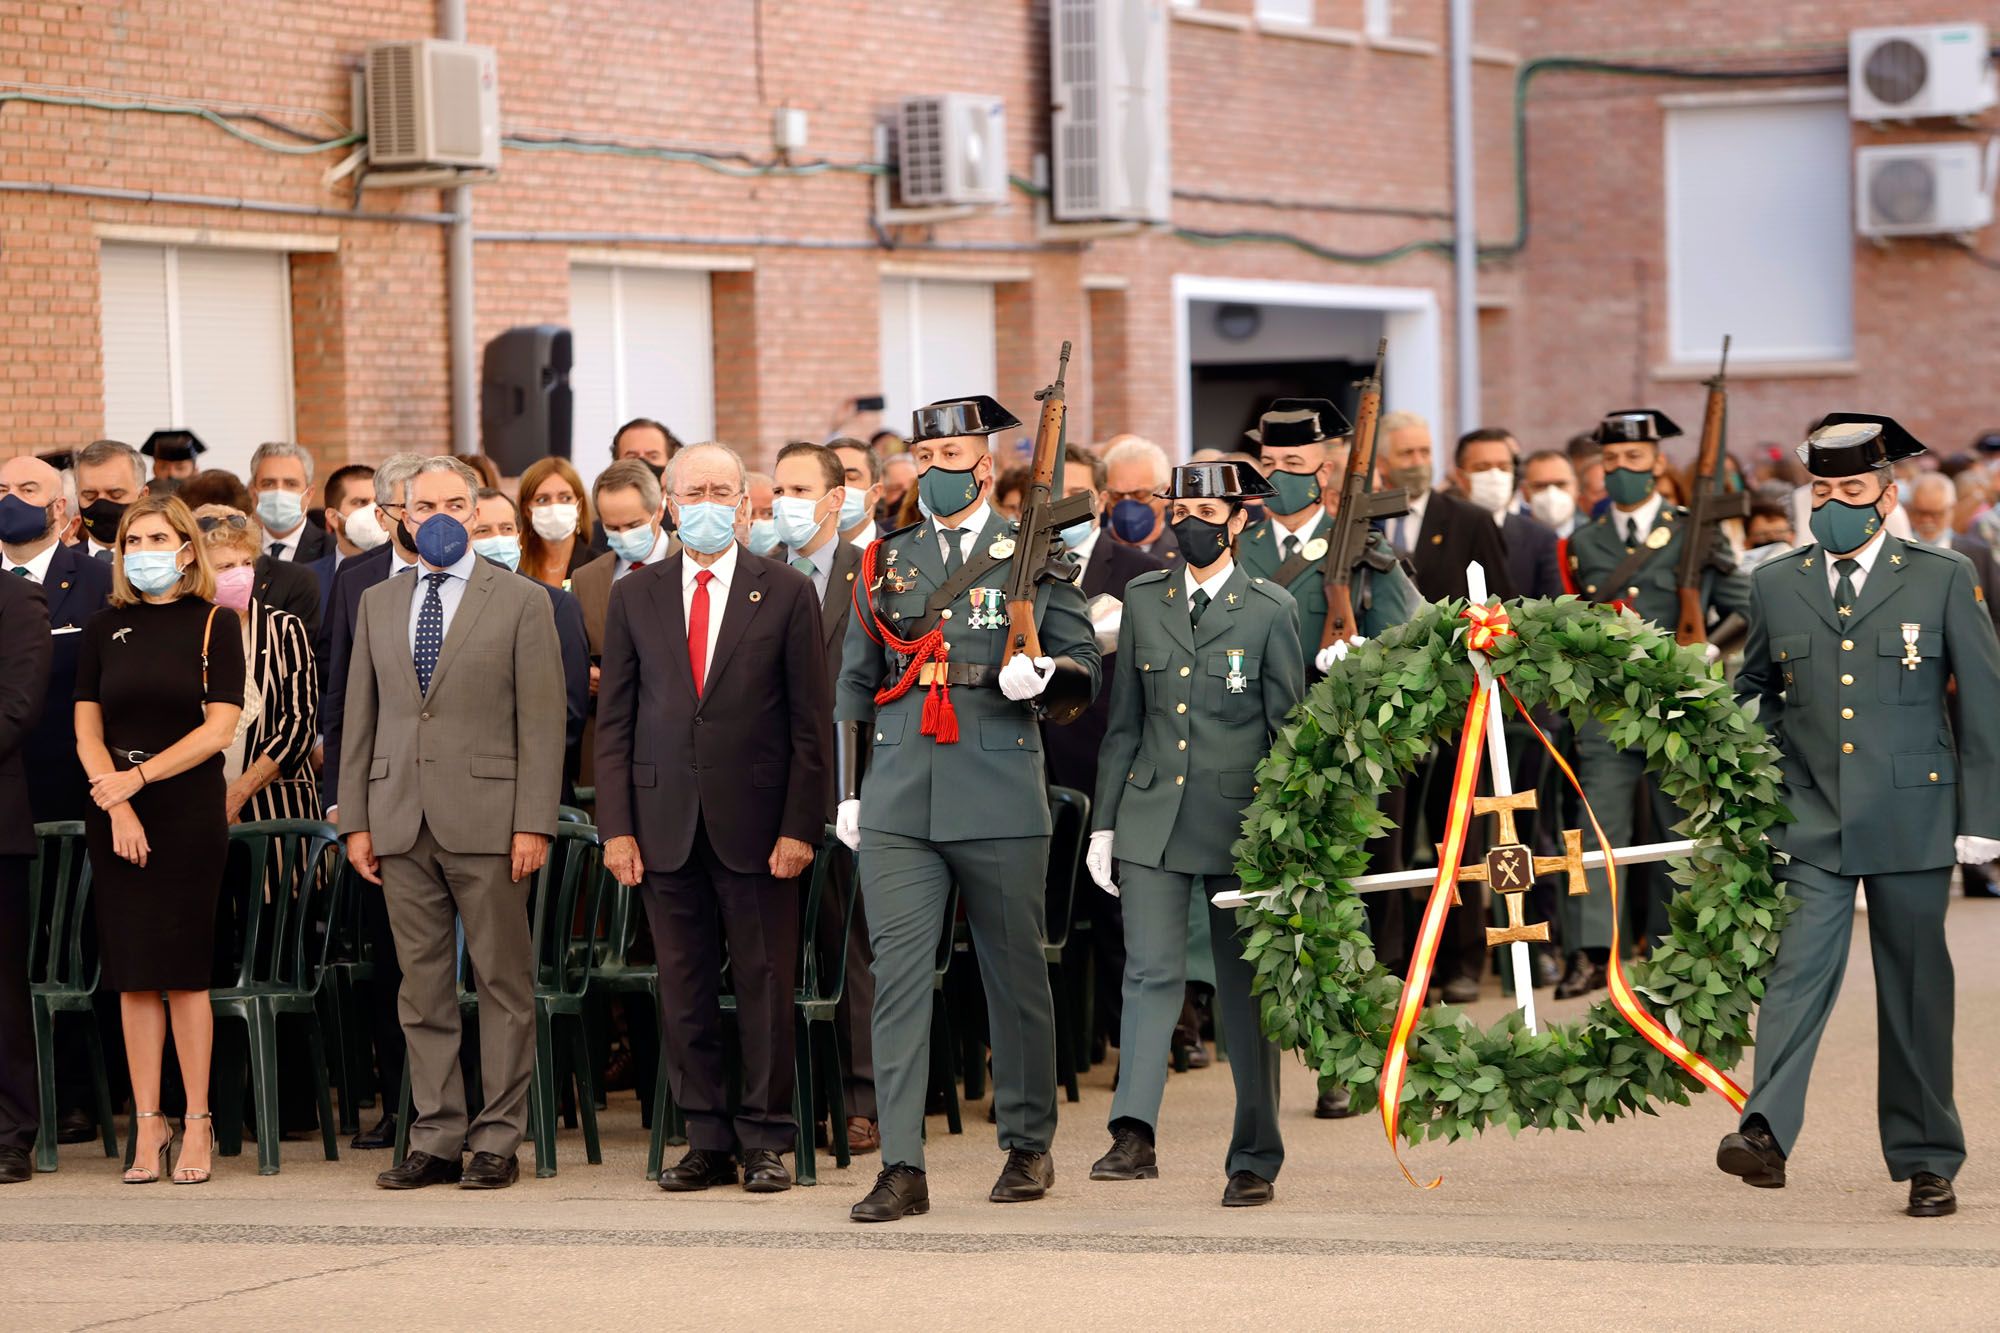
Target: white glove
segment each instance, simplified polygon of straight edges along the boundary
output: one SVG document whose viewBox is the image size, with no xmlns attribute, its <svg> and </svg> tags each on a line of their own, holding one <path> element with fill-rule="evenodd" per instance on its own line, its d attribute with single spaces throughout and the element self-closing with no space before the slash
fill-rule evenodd
<svg viewBox="0 0 2000 1333">
<path fill-rule="evenodd" d="M 1119 890 L 1114 881 L 1114 830 L 1100 830 L 1091 833 L 1085 860 L 1086 868 L 1098 887 L 1113 897 L 1119 897 Z"/>
<path fill-rule="evenodd" d="M 1122 621 L 1122 601 L 1109 593 L 1102 593 L 1091 599 L 1088 609 L 1093 628 L 1094 637 L 1101 654 L 1108 655 L 1115 652 Z"/>
<path fill-rule="evenodd" d="M 1720 660 L 1722 656 L 1722 651 L 1718 646 L 1712 643 L 1704 643 L 1705 662 L 1712 664 Z"/>
<path fill-rule="evenodd" d="M 1959 835 L 1955 841 L 1955 851 L 1958 863 L 1962 865 L 1983 865 L 2000 859 L 2000 840 L 1991 839 L 1968 835 Z"/>
<path fill-rule="evenodd" d="M 1343 660 L 1351 648 L 1357 648 L 1366 642 L 1365 637 L 1357 635 L 1345 641 L 1337 640 L 1319 651 L 1314 660 L 1315 670 L 1322 675 L 1329 672 L 1333 664 Z"/>
<path fill-rule="evenodd" d="M 998 682 L 1003 694 L 1010 700 L 1019 702 L 1035 698 L 1043 693 L 1054 672 L 1054 660 L 1047 656 L 1031 659 L 1024 653 L 1013 657 L 1000 670 Z"/>
<path fill-rule="evenodd" d="M 835 825 L 837 837 L 851 850 L 857 851 L 860 838 L 859 819 L 860 800 L 849 798 L 841 801 L 837 807 Z"/>
</svg>

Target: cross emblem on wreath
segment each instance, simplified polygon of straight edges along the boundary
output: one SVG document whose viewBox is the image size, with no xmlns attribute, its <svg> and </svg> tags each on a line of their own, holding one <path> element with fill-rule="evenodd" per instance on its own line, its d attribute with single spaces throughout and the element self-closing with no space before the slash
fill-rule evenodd
<svg viewBox="0 0 2000 1333">
<path fill-rule="evenodd" d="M 1550 935 L 1548 923 L 1526 923 L 1522 897 L 1540 875 L 1566 871 L 1570 896 L 1588 894 L 1581 829 L 1563 830 L 1564 854 L 1555 856 L 1535 856 L 1518 838 L 1515 820 L 1518 813 L 1538 809 L 1537 795 L 1533 792 L 1474 798 L 1474 815 L 1498 815 L 1500 842 L 1486 853 L 1483 864 L 1460 867 L 1456 878 L 1459 883 L 1484 881 L 1505 900 L 1507 926 L 1485 928 L 1486 942 L 1489 948 L 1511 943 L 1548 942 Z M 1460 899 L 1454 887 L 1454 906 Z"/>
</svg>

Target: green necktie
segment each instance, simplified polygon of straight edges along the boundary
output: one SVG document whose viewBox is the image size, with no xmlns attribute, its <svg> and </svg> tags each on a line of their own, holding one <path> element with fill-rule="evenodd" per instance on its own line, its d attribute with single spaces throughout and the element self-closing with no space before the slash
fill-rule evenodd
<svg viewBox="0 0 2000 1333">
<path fill-rule="evenodd" d="M 1211 600 L 1210 594 L 1198 587 L 1193 593 L 1190 599 L 1191 607 L 1191 627 L 1197 627 L 1204 612 Z"/>
<path fill-rule="evenodd" d="M 954 529 L 943 532 L 946 540 L 945 573 L 947 580 L 956 575 L 964 563 L 962 540 L 963 533 L 959 530 Z"/>
<path fill-rule="evenodd" d="M 1851 577 L 1860 567 L 1860 562 L 1851 558 L 1841 558 L 1834 561 L 1834 567 L 1839 575 L 1835 592 L 1838 613 L 1844 619 L 1852 616 L 1857 596 Z"/>
<path fill-rule="evenodd" d="M 15 576 L 25 578 L 29 577 L 29 571 L 25 566 L 15 565 L 8 572 Z"/>
<path fill-rule="evenodd" d="M 790 561 L 792 568 L 804 574 L 809 578 L 813 577 L 816 571 L 816 566 L 810 558 L 803 556 L 796 556 Z"/>
</svg>

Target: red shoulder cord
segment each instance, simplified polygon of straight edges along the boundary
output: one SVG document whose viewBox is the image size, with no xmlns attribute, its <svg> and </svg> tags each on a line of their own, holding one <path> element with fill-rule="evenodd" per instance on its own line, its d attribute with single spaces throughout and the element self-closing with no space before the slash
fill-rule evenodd
<svg viewBox="0 0 2000 1333">
<path fill-rule="evenodd" d="M 1578 595 L 1578 587 L 1570 564 L 1570 538 L 1560 537 L 1558 541 L 1558 555 L 1559 571 L 1564 593 L 1571 595 Z"/>
<path fill-rule="evenodd" d="M 919 679 L 923 665 L 934 662 L 942 668 L 948 663 L 949 647 L 944 637 L 942 620 L 918 640 L 904 639 L 883 622 L 873 603 L 872 594 L 864 600 L 864 590 L 872 589 L 876 581 L 876 562 L 883 539 L 877 538 L 863 553 L 860 575 L 851 592 L 855 614 L 871 640 L 911 659 L 901 679 L 878 690 L 874 698 L 878 707 L 904 696 Z M 938 744 L 957 743 L 960 729 L 949 693 L 949 683 L 943 670 L 934 673 L 923 708 L 919 734 L 932 736 Z"/>
</svg>

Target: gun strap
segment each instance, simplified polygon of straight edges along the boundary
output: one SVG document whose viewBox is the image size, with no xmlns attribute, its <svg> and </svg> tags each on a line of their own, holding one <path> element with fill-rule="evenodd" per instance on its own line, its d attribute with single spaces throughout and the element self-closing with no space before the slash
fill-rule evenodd
<svg viewBox="0 0 2000 1333">
<path fill-rule="evenodd" d="M 989 548 L 962 566 L 958 573 L 935 589 L 927 599 L 924 626 L 909 637 L 922 637 L 939 623 L 940 614 L 979 579 L 1011 558 L 1012 552 L 1005 556 L 994 556 Z"/>
<path fill-rule="evenodd" d="M 1621 600 L 1625 595 L 1624 589 L 1629 585 L 1630 579 L 1642 569 L 1657 551 L 1642 541 L 1641 545 L 1629 552 L 1624 561 L 1615 567 L 1608 579 L 1599 585 L 1598 591 L 1590 595 L 1590 601 L 1600 604 Z"/>
</svg>

